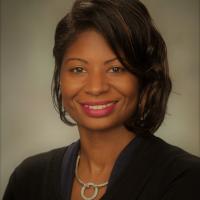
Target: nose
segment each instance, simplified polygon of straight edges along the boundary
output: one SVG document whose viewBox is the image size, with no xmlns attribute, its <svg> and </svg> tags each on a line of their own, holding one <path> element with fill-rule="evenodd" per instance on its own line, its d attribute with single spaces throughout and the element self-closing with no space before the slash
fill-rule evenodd
<svg viewBox="0 0 200 200">
<path fill-rule="evenodd" d="M 93 73 L 88 75 L 87 80 L 87 82 L 85 86 L 85 92 L 88 94 L 95 96 L 97 96 L 107 92 L 109 89 L 109 84 L 107 79 L 105 75 L 101 73 L 97 72 L 99 73 Z"/>
</svg>

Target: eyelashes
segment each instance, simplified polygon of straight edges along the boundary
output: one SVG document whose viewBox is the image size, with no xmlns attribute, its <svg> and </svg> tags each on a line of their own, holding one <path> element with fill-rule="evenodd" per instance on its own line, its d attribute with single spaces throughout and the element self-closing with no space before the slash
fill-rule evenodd
<svg viewBox="0 0 200 200">
<path fill-rule="evenodd" d="M 114 66 L 109 70 L 109 72 L 114 73 L 119 73 L 127 71 L 126 70 L 124 67 Z"/>
<path fill-rule="evenodd" d="M 67 70 L 72 73 L 77 74 L 87 73 L 87 71 L 84 67 L 80 66 L 75 66 L 77 67 L 71 67 Z M 108 68 L 107 72 L 110 73 L 122 73 L 128 70 L 125 70 L 127 69 L 122 66 L 113 66 L 109 68 Z"/>
<path fill-rule="evenodd" d="M 79 66 L 71 68 L 68 70 L 72 73 L 78 74 L 82 73 L 86 73 L 87 72 L 83 67 Z"/>
</svg>

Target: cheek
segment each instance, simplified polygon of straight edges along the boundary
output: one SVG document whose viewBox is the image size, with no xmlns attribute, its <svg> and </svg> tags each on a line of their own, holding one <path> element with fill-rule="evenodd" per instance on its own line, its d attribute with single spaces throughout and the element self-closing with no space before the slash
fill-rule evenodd
<svg viewBox="0 0 200 200">
<path fill-rule="evenodd" d="M 74 97 L 76 96 L 78 89 L 79 91 L 79 87 L 76 82 L 71 81 L 66 78 L 61 78 L 60 85 L 60 86 L 62 97 L 63 104 L 64 106 L 67 110 L 70 109 L 70 105 L 72 105 Z"/>
<path fill-rule="evenodd" d="M 81 89 L 81 85 L 83 85 L 79 82 L 81 81 L 77 81 L 72 78 L 72 77 L 64 75 L 61 74 L 60 80 L 60 84 L 61 92 L 62 96 L 65 97 L 70 98 L 76 95 L 77 92 Z"/>
<path fill-rule="evenodd" d="M 118 88 L 126 99 L 129 100 L 129 99 L 135 102 L 136 101 L 138 100 L 139 92 L 139 83 L 137 78 L 130 76 L 132 77 L 129 77 L 125 79 L 120 81 L 121 82 L 115 83 L 117 84 L 116 88 Z"/>
<path fill-rule="evenodd" d="M 139 84 L 138 80 L 134 78 L 131 78 L 124 81 L 120 84 L 120 88 L 122 93 L 124 97 L 124 104 L 123 109 L 124 107 L 124 112 L 128 114 L 126 115 L 132 115 L 137 107 L 139 99 Z"/>
</svg>

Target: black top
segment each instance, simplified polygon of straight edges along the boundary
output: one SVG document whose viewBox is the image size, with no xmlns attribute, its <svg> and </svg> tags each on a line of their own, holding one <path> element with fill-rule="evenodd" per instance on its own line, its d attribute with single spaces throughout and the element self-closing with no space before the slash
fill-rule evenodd
<svg viewBox="0 0 200 200">
<path fill-rule="evenodd" d="M 168 144 L 162 140 L 154 136 L 150 136 L 148 137 L 140 137 L 137 145 L 135 144 L 132 152 L 125 162 L 121 160 L 119 156 L 110 179 L 108 188 L 101 200 L 181 200 L 200 199 L 200 193 L 199 185 L 200 175 L 200 159 L 178 148 Z M 66 153 L 70 148 L 65 147 L 35 156 L 29 158 L 16 168 L 11 177 L 3 198 L 3 200 L 65 200 L 62 194 L 63 191 L 61 185 L 72 183 L 72 182 L 66 182 L 60 177 L 65 177 L 61 174 L 69 172 L 62 171 L 64 165 Z M 116 168 L 121 169 L 119 174 L 114 174 L 119 172 L 114 169 Z M 68 166 L 72 166 L 72 170 L 74 169 L 73 162 Z M 67 175 L 65 180 L 69 178 L 70 181 L 70 176 Z M 71 184 L 67 187 L 71 188 Z M 128 146 L 124 149 L 129 149 Z"/>
<path fill-rule="evenodd" d="M 76 161 L 80 147 L 80 141 L 78 141 L 68 146 L 67 150 L 64 155 L 62 164 L 61 175 L 61 194 L 63 198 L 63 200 L 70 200 L 72 189 L 73 181 L 75 174 L 75 169 Z M 112 185 L 126 167 L 133 154 L 134 150 L 140 142 L 140 138 L 136 137 L 127 145 L 126 146 L 120 154 L 113 168 L 109 181 L 107 188 L 108 191 L 110 187 L 112 189 Z"/>
</svg>

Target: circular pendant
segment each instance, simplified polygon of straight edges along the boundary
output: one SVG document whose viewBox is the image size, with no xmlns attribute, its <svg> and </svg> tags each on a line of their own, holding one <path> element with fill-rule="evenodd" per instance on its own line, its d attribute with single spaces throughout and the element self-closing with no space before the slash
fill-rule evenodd
<svg viewBox="0 0 200 200">
<path fill-rule="evenodd" d="M 81 197 L 85 200 L 91 200 L 95 199 L 98 193 L 98 188 L 95 184 L 91 183 L 87 183 L 86 185 L 85 183 L 81 189 Z M 88 188 L 92 188 L 94 192 L 92 195 L 92 196 L 89 197 L 85 196 L 85 192 L 87 188 L 88 190 Z"/>
</svg>

